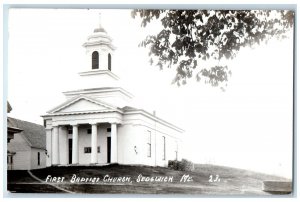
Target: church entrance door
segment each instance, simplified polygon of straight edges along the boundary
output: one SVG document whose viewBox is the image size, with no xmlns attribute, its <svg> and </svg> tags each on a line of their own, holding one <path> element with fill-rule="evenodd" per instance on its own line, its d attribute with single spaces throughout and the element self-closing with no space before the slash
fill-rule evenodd
<svg viewBox="0 0 300 202">
<path fill-rule="evenodd" d="M 107 163 L 111 163 L 111 137 L 107 137 Z"/>
<path fill-rule="evenodd" d="M 72 164 L 72 139 L 70 139 L 68 140 L 69 154 L 69 164 Z"/>
</svg>

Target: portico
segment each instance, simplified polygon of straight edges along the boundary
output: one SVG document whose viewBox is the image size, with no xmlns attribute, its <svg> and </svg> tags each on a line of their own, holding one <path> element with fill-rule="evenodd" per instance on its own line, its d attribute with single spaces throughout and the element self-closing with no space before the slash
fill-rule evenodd
<svg viewBox="0 0 300 202">
<path fill-rule="evenodd" d="M 79 95 L 57 107 L 49 111 L 48 110 L 48 115 L 43 116 L 45 120 L 46 125 L 47 151 L 48 155 L 51 160 L 51 165 L 85 164 L 118 163 L 118 128 L 122 123 L 122 117 L 123 111 L 114 106 L 113 106 L 83 95 Z"/>
<path fill-rule="evenodd" d="M 79 164 L 79 135 L 78 129 L 82 126 L 82 130 L 87 128 L 91 128 L 90 140 L 91 150 L 90 157 L 88 161 L 90 164 L 113 163 L 118 163 L 118 157 L 117 153 L 118 149 L 117 138 L 118 135 L 117 130 L 117 123 L 104 123 L 105 127 L 109 125 L 111 130 L 109 138 L 111 139 L 109 147 L 105 147 L 111 150 L 105 152 L 110 154 L 110 159 L 102 159 L 100 162 L 98 155 L 100 145 L 104 145 L 99 142 L 100 136 L 107 135 L 99 133 L 99 129 L 103 124 L 103 123 L 92 123 L 88 124 L 83 124 L 61 125 L 54 125 L 51 130 L 51 134 L 47 134 L 52 141 L 52 148 L 47 149 L 48 152 L 52 150 L 51 154 L 52 158 L 52 165 L 66 165 L 70 164 L 70 162 L 74 165 Z M 68 144 L 70 139 L 72 143 L 72 148 L 70 151 Z M 84 136 L 89 135 L 83 133 L 80 135 Z M 84 148 L 84 144 L 80 146 Z M 69 152 L 73 153 L 70 156 Z M 105 139 L 104 137 L 100 139 Z M 103 144 L 108 144 L 107 142 Z M 85 163 L 87 160 L 85 158 Z M 71 156 L 71 160 L 69 159 Z"/>
</svg>

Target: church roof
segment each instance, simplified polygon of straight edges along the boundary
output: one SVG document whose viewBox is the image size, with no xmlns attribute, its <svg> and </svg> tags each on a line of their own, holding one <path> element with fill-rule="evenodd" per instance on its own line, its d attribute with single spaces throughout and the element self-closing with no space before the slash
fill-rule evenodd
<svg viewBox="0 0 300 202">
<path fill-rule="evenodd" d="M 80 95 L 77 96 L 73 98 L 68 100 L 61 104 L 51 110 L 46 113 L 54 115 L 52 114 L 58 113 L 59 115 L 60 110 L 65 108 L 80 100 L 86 100 L 93 103 L 97 104 L 97 105 L 105 107 L 107 109 L 104 111 L 121 111 L 116 107 L 103 101 L 98 100 L 91 97 L 80 94 Z M 90 111 L 89 111 L 90 113 L 92 112 Z M 43 115 L 46 116 L 48 115 Z"/>
<path fill-rule="evenodd" d="M 24 135 L 23 136 L 27 141 L 31 147 L 45 149 L 46 147 L 46 132 L 44 126 L 29 122 L 13 118 L 9 117 L 8 116 L 7 124 L 8 126 L 18 128 L 22 130 L 22 131 L 20 134 Z"/>
<path fill-rule="evenodd" d="M 121 109 L 125 112 L 128 111 L 140 110 L 138 109 L 130 106 L 126 106 Z"/>
<path fill-rule="evenodd" d="M 158 117 L 153 113 L 151 113 L 143 109 L 139 109 L 131 106 L 126 106 L 122 108 L 121 108 L 124 112 L 125 113 L 140 113 L 145 115 L 152 119 L 171 127 L 182 133 L 183 131 L 184 133 L 184 130 L 173 124 L 169 122 L 165 121 L 165 120 Z"/>
</svg>

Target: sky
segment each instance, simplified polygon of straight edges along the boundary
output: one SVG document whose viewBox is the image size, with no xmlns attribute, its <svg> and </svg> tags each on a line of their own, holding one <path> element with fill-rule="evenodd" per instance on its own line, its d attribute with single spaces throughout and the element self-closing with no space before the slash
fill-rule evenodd
<svg viewBox="0 0 300 202">
<path fill-rule="evenodd" d="M 226 61 L 232 72 L 226 91 L 197 82 L 193 79 L 189 80 L 187 85 L 179 87 L 170 83 L 175 75 L 175 69 L 165 69 L 161 72 L 157 67 L 149 65 L 148 50 L 138 47 L 139 42 L 148 34 L 158 32 L 159 22 L 145 28 L 141 28 L 139 19 L 131 19 L 130 10 L 96 10 L 78 9 L 74 10 L 50 9 L 11 9 L 9 13 L 8 70 L 8 99 L 13 108 L 9 116 L 41 124 L 43 115 L 49 110 L 65 101 L 62 91 L 81 89 L 77 82 L 79 78 L 78 73 L 86 68 L 85 51 L 82 45 L 98 24 L 98 13 L 101 12 L 101 24 L 112 38 L 114 44 L 117 48 L 113 57 L 113 70 L 124 82 L 124 88 L 135 95 L 136 104 L 150 112 L 155 111 L 158 116 L 185 129 L 183 150 L 185 157 L 195 162 L 216 164 L 248 169 L 291 178 L 292 159 L 293 63 L 293 46 L 292 33 L 289 34 L 290 38 L 283 40 L 274 39 L 265 44 L 252 48 L 247 47 L 241 50 L 234 60 Z"/>
</svg>

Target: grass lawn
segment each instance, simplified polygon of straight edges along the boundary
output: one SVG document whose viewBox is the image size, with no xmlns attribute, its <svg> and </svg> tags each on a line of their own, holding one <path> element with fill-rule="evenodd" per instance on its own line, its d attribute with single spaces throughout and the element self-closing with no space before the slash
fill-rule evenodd
<svg viewBox="0 0 300 202">
<path fill-rule="evenodd" d="M 247 196 L 268 195 L 272 194 L 262 191 L 262 182 L 266 180 L 288 180 L 284 178 L 238 169 L 220 166 L 208 165 L 195 165 L 195 171 L 177 171 L 166 168 L 159 167 L 137 166 L 113 165 L 107 166 L 87 166 L 53 167 L 30 171 L 36 176 L 45 182 L 48 175 L 52 177 L 64 177 L 63 182 L 52 182 L 52 184 L 66 190 L 78 193 L 116 194 L 187 194 L 210 195 L 240 195 Z M 62 193 L 65 192 L 56 188 L 33 178 L 29 175 L 27 171 L 8 171 L 8 190 L 13 192 L 24 193 Z M 169 182 L 160 181 L 156 182 L 137 181 L 139 175 L 146 177 L 162 177 L 171 176 L 165 179 Z M 74 174 L 81 179 L 99 178 L 97 182 L 87 181 L 89 182 L 78 182 L 70 183 Z M 126 177 L 131 180 L 124 182 L 111 182 L 107 181 L 108 177 Z M 189 181 L 184 182 L 180 181 L 183 175 L 189 175 Z M 161 180 L 164 178 L 155 178 Z M 106 180 L 103 180 L 106 175 Z"/>
</svg>

